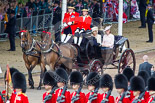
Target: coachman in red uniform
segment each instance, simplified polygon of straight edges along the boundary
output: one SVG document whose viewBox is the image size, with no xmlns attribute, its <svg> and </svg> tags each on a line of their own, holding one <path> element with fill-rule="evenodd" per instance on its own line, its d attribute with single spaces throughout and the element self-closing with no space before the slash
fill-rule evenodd
<svg viewBox="0 0 155 103">
<path fill-rule="evenodd" d="M 114 102 L 114 98 L 115 97 L 111 96 L 111 94 L 113 87 L 113 82 L 111 76 L 108 74 L 104 74 L 106 75 L 103 75 L 100 81 L 100 86 L 102 89 L 104 93 L 100 95 L 100 102 L 99 103 L 103 102 L 101 101 L 106 101 L 106 103 L 116 103 Z M 106 96 L 109 95 L 109 97 Z"/>
<path fill-rule="evenodd" d="M 56 103 L 56 97 L 55 90 L 56 82 L 54 77 L 54 73 L 51 71 L 47 71 L 44 76 L 43 82 L 45 87 L 46 92 L 43 94 L 43 103 Z M 53 96 L 49 99 L 49 94 Z"/>
<path fill-rule="evenodd" d="M 71 38 L 73 34 L 74 36 L 74 33 L 77 27 L 78 21 L 79 13 L 75 12 L 74 10 L 75 8 L 71 6 L 68 6 L 68 11 L 69 12 L 65 13 L 63 21 L 63 28 L 64 26 L 63 31 L 61 37 L 61 42 L 67 43 Z"/>
<path fill-rule="evenodd" d="M 128 86 L 128 82 L 126 76 L 122 74 L 119 74 L 115 76 L 115 80 L 114 78 L 116 88 L 119 95 L 120 96 L 116 97 L 116 103 L 122 102 L 123 103 L 130 103 L 130 100 L 127 96 L 126 98 L 126 94 L 125 96 Z"/>
<path fill-rule="evenodd" d="M 13 87 L 14 88 L 16 92 L 11 96 L 10 103 L 29 103 L 28 98 L 25 94 L 26 90 L 26 80 L 24 74 L 20 73 L 21 72 L 18 72 L 14 73 L 12 77 Z"/>
<path fill-rule="evenodd" d="M 147 82 L 150 77 L 151 76 L 147 73 L 149 72 L 144 71 L 140 71 L 138 74 L 138 76 L 142 77 L 143 81 L 144 79 L 145 86 L 145 90 L 146 88 L 147 90 L 147 85 L 148 87 Z M 150 96 L 148 91 L 146 90 L 145 93 L 144 98 L 147 103 L 147 100 Z"/>
<path fill-rule="evenodd" d="M 134 72 L 133 71 L 130 67 L 126 67 L 123 71 L 123 74 L 127 77 L 128 81 L 128 92 L 126 97 L 129 97 L 130 101 L 134 98 L 133 91 L 131 90 L 130 83 L 130 79 L 134 76 Z"/>
<path fill-rule="evenodd" d="M 83 37 L 85 37 L 86 32 L 89 30 L 91 30 L 91 25 L 92 19 L 88 14 L 88 9 L 83 9 L 82 12 L 83 10 L 83 15 L 79 17 L 78 21 L 78 25 L 76 30 L 75 33 L 74 39 L 74 43 L 79 45 L 79 47 L 82 41 Z"/>
<path fill-rule="evenodd" d="M 65 101 L 60 103 L 70 103 L 71 99 L 70 96 L 70 92 L 66 90 L 68 79 L 68 75 L 66 71 L 64 70 L 66 69 L 60 68 L 56 70 L 55 75 L 55 79 L 57 83 L 58 88 L 55 93 L 56 93 L 56 103 L 60 102 L 58 101 L 60 100 L 61 101 Z M 59 99 L 60 98 L 62 99 Z"/>
<path fill-rule="evenodd" d="M 130 85 L 132 92 L 133 90 L 134 97 L 132 101 L 131 102 L 131 103 L 135 102 L 133 103 L 146 103 L 145 98 L 144 100 L 145 88 L 145 84 L 143 79 L 139 76 L 134 76 L 136 77 L 132 77 L 130 81 Z"/>
<path fill-rule="evenodd" d="M 81 91 L 83 84 L 83 78 L 80 72 L 76 71 L 75 71 L 71 73 L 70 78 L 70 84 L 71 84 L 74 91 L 75 92 L 71 93 L 71 103 L 86 103 L 85 100 L 85 94 L 82 92 Z"/>
<path fill-rule="evenodd" d="M 151 77 L 150 79 L 149 77 L 148 84 L 148 88 L 150 96 L 147 101 L 146 103 L 155 103 L 155 77 Z"/>
<path fill-rule="evenodd" d="M 86 79 L 86 83 L 88 87 L 89 92 L 90 91 L 86 96 L 86 102 L 84 103 L 99 103 L 100 98 L 100 94 L 98 92 L 99 87 L 100 75 L 99 77 L 98 73 L 94 72 L 90 72 L 92 73 L 89 73 Z"/>
</svg>

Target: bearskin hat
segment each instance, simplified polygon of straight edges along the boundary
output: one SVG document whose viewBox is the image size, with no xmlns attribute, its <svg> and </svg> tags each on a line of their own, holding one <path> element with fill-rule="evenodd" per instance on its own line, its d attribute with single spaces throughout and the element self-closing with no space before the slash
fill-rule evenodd
<svg viewBox="0 0 155 103">
<path fill-rule="evenodd" d="M 150 79 L 149 77 L 148 84 L 148 90 L 151 90 L 155 91 L 155 77 L 151 77 Z"/>
<path fill-rule="evenodd" d="M 141 79 L 143 78 L 139 76 L 135 76 L 131 78 L 130 83 L 131 90 L 136 91 L 141 91 L 141 92 L 145 91 L 145 83 L 143 79 Z"/>
<path fill-rule="evenodd" d="M 90 72 L 92 73 L 89 73 L 86 79 L 86 85 L 92 85 L 96 87 L 94 88 L 98 88 L 99 87 L 100 79 L 100 75 L 99 77 L 98 73 L 94 72 Z"/>
<path fill-rule="evenodd" d="M 68 82 L 68 75 L 65 69 L 61 68 L 58 68 L 55 72 L 55 79 L 57 82 L 61 82 L 66 83 Z"/>
<path fill-rule="evenodd" d="M 15 72 L 19 72 L 17 69 L 12 67 L 11 69 L 10 67 L 10 72 L 11 78 L 12 76 Z M 4 75 L 4 80 L 6 78 L 7 70 Z"/>
<path fill-rule="evenodd" d="M 141 76 L 144 81 L 145 85 L 146 88 L 147 84 L 147 83 L 150 76 L 148 73 L 149 72 L 144 71 L 140 71 L 138 74 L 138 76 Z"/>
<path fill-rule="evenodd" d="M 83 82 L 83 77 L 81 73 L 77 71 L 75 71 L 71 73 L 70 78 L 70 83 L 71 85 L 76 84 L 80 84 L 80 86 Z"/>
<path fill-rule="evenodd" d="M 121 74 L 117 74 L 119 75 L 116 75 L 114 80 L 115 82 L 116 89 L 121 89 L 122 88 L 126 91 L 128 87 L 128 81 L 125 75 Z"/>
<path fill-rule="evenodd" d="M 100 86 L 101 88 L 106 87 L 108 87 L 111 91 L 113 88 L 113 83 L 112 78 L 109 74 L 105 74 L 105 76 L 104 74 L 100 80 Z"/>
<path fill-rule="evenodd" d="M 49 71 L 45 72 L 45 73 L 43 81 L 44 86 L 45 85 L 56 86 L 56 82 L 54 77 L 54 73 L 52 71 Z"/>
<path fill-rule="evenodd" d="M 126 67 L 123 72 L 123 74 L 127 77 L 128 81 L 129 83 L 130 81 L 130 79 L 134 76 L 134 72 L 133 71 L 130 67 Z"/>
<path fill-rule="evenodd" d="M 23 73 L 19 72 L 15 72 L 12 77 L 13 87 L 15 89 L 22 89 L 22 92 L 25 93 L 26 91 L 26 79 Z"/>
</svg>

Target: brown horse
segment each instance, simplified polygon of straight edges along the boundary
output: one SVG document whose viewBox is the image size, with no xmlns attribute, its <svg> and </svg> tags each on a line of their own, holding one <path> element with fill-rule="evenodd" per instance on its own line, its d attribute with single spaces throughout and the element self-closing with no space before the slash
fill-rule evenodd
<svg viewBox="0 0 155 103">
<path fill-rule="evenodd" d="M 24 30 L 24 31 L 20 33 L 21 42 L 21 46 L 23 53 L 23 58 L 25 62 L 25 65 L 28 71 L 28 78 L 29 84 L 31 87 L 29 88 L 34 89 L 34 82 L 32 77 L 32 73 L 31 73 L 33 69 L 36 65 L 40 65 L 41 64 L 40 60 L 41 54 L 41 50 L 39 45 L 38 42 L 37 42 L 33 39 L 32 38 L 29 33 L 29 32 Z M 45 69 L 46 68 L 41 68 L 40 81 L 39 85 L 37 89 L 41 89 L 42 81 L 44 75 Z"/>
<path fill-rule="evenodd" d="M 69 73 L 72 69 L 74 61 L 76 61 L 77 55 L 78 57 L 78 52 L 76 48 L 72 45 L 67 43 L 68 44 L 61 44 L 59 45 L 55 43 L 52 39 L 51 35 L 50 35 L 47 33 L 42 33 L 41 38 L 42 39 L 41 44 L 41 54 L 42 52 L 41 59 L 41 67 L 44 68 L 46 64 L 47 65 L 49 66 L 51 70 L 55 70 L 55 67 L 58 66 L 65 66 Z"/>
</svg>

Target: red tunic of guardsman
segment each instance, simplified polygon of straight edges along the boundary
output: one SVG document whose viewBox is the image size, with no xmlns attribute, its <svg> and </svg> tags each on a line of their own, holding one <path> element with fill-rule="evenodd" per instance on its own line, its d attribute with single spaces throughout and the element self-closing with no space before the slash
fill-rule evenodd
<svg viewBox="0 0 155 103">
<path fill-rule="evenodd" d="M 13 72 L 12 78 L 13 88 L 15 89 L 15 93 L 13 94 L 12 95 L 10 101 L 10 103 L 29 103 L 28 98 L 25 94 L 26 90 L 26 80 L 24 74 L 20 72 L 15 72 L 14 74 Z"/>
<path fill-rule="evenodd" d="M 46 92 L 43 94 L 43 103 L 46 101 L 46 103 L 56 103 L 56 97 L 55 90 L 56 86 L 55 88 L 56 84 L 56 82 L 54 77 L 54 73 L 53 72 L 49 70 L 50 71 L 45 72 L 43 80 L 43 83 L 45 87 Z M 48 98 L 49 94 L 53 96 L 48 100 L 45 99 Z"/>
<path fill-rule="evenodd" d="M 114 101 L 114 97 L 113 96 L 109 96 L 108 100 L 109 101 L 105 103 L 116 103 Z M 100 95 L 100 102 L 99 103 L 104 99 L 105 99 L 107 95 L 108 94 L 104 93 Z"/>
<path fill-rule="evenodd" d="M 63 21 L 63 29 L 61 37 L 61 42 L 67 43 L 74 34 L 78 24 L 78 21 L 79 13 L 75 12 L 74 10 L 75 8 L 71 6 L 68 7 L 68 11 L 69 12 L 65 13 Z"/>
<path fill-rule="evenodd" d="M 98 92 L 96 97 L 98 98 L 94 100 L 90 103 L 99 103 L 100 99 L 100 94 Z M 95 93 L 93 92 L 89 92 L 86 96 L 86 103 L 89 103 L 89 99 L 90 95 L 93 95 Z"/>
<path fill-rule="evenodd" d="M 130 99 L 125 97 L 124 97 L 122 101 L 122 103 L 133 103 L 129 101 L 131 100 Z M 122 96 L 118 96 L 117 98 L 116 96 L 116 103 L 119 103 L 119 101 L 121 97 Z"/>
<path fill-rule="evenodd" d="M 153 101 L 155 97 L 155 96 L 150 96 L 146 103 L 153 103 Z"/>
<path fill-rule="evenodd" d="M 80 92 L 79 96 L 79 100 L 78 100 L 73 103 L 86 103 L 85 100 L 85 94 L 81 92 Z M 72 98 L 72 97 L 76 96 L 76 93 L 78 93 L 74 91 L 71 95 L 71 100 Z M 71 101 L 71 103 L 72 103 L 72 102 Z"/>
</svg>

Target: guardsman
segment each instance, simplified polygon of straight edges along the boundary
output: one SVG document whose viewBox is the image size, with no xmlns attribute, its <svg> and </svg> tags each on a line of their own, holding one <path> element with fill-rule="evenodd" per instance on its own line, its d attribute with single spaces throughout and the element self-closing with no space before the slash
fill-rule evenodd
<svg viewBox="0 0 155 103">
<path fill-rule="evenodd" d="M 63 21 L 63 31 L 61 37 L 61 42 L 67 43 L 71 38 L 73 34 L 74 36 L 74 33 L 77 27 L 77 22 L 78 24 L 77 20 L 79 16 L 79 13 L 75 12 L 74 10 L 75 8 L 71 6 L 68 6 L 68 11 L 69 12 L 65 13 Z"/>
<path fill-rule="evenodd" d="M 56 86 L 56 82 L 54 77 L 54 73 L 51 71 L 47 71 L 46 73 L 45 71 L 44 80 L 43 78 L 43 83 L 45 87 L 46 92 L 43 94 L 43 103 L 53 103 L 51 102 L 56 103 L 56 96 L 55 92 L 56 88 L 55 90 Z M 52 97 L 49 97 L 49 93 L 51 96 Z"/>
<path fill-rule="evenodd" d="M 55 93 L 56 93 L 56 103 L 70 103 L 70 98 L 71 100 L 70 96 L 70 92 L 68 91 L 67 90 L 68 76 L 67 72 L 62 68 L 60 68 L 56 70 L 55 75 L 55 79 L 57 83 L 58 88 Z M 64 102 L 61 102 L 62 101 Z"/>
<path fill-rule="evenodd" d="M 150 77 L 151 76 L 147 73 L 149 72 L 144 71 L 140 71 L 138 74 L 138 76 L 142 77 L 143 81 L 144 79 L 145 87 L 145 93 L 144 98 L 146 102 L 147 100 L 150 96 L 148 91 L 147 90 L 148 87 L 146 86 L 148 86 L 147 83 L 147 82 Z"/>
<path fill-rule="evenodd" d="M 154 19 L 153 14 L 152 5 L 149 3 L 147 7 L 148 10 L 147 15 L 147 22 L 148 26 L 149 40 L 146 42 L 153 42 L 153 29 L 152 31 L 153 27 Z"/>
<path fill-rule="evenodd" d="M 131 90 L 130 83 L 130 79 L 134 76 L 134 72 L 133 71 L 130 67 L 126 67 L 123 71 L 123 74 L 127 77 L 128 81 L 128 91 L 129 93 L 128 94 L 130 101 L 134 98 L 133 91 Z"/>
<path fill-rule="evenodd" d="M 83 78 L 80 72 L 76 71 L 75 71 L 71 73 L 70 78 L 70 84 L 71 84 L 74 91 L 71 95 L 71 103 L 86 103 L 85 100 L 85 94 L 82 92 L 81 92 L 83 84 Z"/>
<path fill-rule="evenodd" d="M 91 26 L 90 28 L 92 20 L 92 19 L 88 14 L 88 9 L 82 9 L 82 13 L 83 11 L 82 16 L 79 17 L 78 22 L 79 20 L 77 28 L 75 31 L 74 42 L 74 44 L 78 44 L 80 47 L 80 45 L 82 41 L 83 37 L 85 37 L 85 35 L 87 31 L 87 30 L 91 30 Z"/>
<path fill-rule="evenodd" d="M 103 75 L 100 81 L 100 86 L 102 89 L 104 93 L 100 95 L 100 102 L 98 103 L 102 103 L 102 101 L 107 101 L 103 103 L 116 103 L 114 102 L 114 98 L 115 97 L 111 96 L 111 94 L 113 87 L 113 82 L 111 76 L 108 74 L 104 74 L 106 75 Z"/>
<path fill-rule="evenodd" d="M 13 87 L 14 88 L 16 92 L 15 91 L 14 95 L 11 96 L 10 103 L 29 103 L 28 98 L 25 94 L 26 90 L 26 79 L 24 75 L 25 74 L 20 73 L 22 72 L 17 72 L 15 73 L 14 73 L 12 77 Z"/>
<path fill-rule="evenodd" d="M 10 74 L 12 79 L 12 75 L 17 72 L 20 72 L 15 68 L 10 68 Z M 6 96 L 6 90 L 3 90 L 2 93 L 3 98 L 7 97 Z M 6 80 L 7 70 L 4 75 L 4 76 L 5 86 L 6 84 Z M 15 94 L 14 93 L 16 92 L 14 89 L 11 95 L 11 96 Z M 2 99 L 1 96 L 0 98 Z M 9 100 L 8 99 L 8 101 L 9 101 Z M 0 101 L 0 103 L 1 103 L 1 102 Z M 2 103 L 3 103 L 3 102 L 2 101 Z"/>
<path fill-rule="evenodd" d="M 133 91 L 134 96 L 135 96 L 131 102 L 132 103 L 146 103 L 144 99 L 145 89 L 145 83 L 143 79 L 139 76 L 135 76 L 131 78 L 130 83 L 131 90 Z"/>
<path fill-rule="evenodd" d="M 149 77 L 148 84 L 148 88 L 150 96 L 146 103 L 154 103 L 155 101 L 155 77 L 151 77 L 150 79 Z"/>
<path fill-rule="evenodd" d="M 86 103 L 99 103 L 100 98 L 100 94 L 98 93 L 99 87 L 100 75 L 99 77 L 98 73 L 94 72 L 90 72 L 92 73 L 89 73 L 86 79 L 86 85 L 88 86 L 88 90 L 90 91 L 86 96 Z"/>
<path fill-rule="evenodd" d="M 130 103 L 130 100 L 127 96 L 126 98 L 126 93 L 128 86 L 128 82 L 126 76 L 122 74 L 119 74 L 115 76 L 115 80 L 114 78 L 116 88 L 119 95 L 120 96 L 116 97 L 116 103 L 122 102 L 123 103 Z"/>
</svg>

